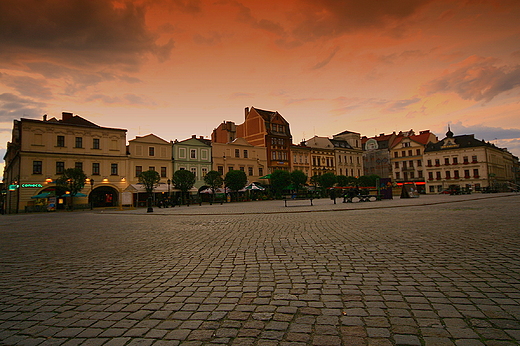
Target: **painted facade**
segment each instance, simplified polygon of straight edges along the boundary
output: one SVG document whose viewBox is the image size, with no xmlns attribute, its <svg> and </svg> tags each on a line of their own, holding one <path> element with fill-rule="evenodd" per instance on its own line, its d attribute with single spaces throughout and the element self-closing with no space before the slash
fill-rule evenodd
<svg viewBox="0 0 520 346">
<path fill-rule="evenodd" d="M 208 172 L 212 170 L 212 152 L 211 141 L 208 139 L 204 139 L 203 136 L 197 138 L 194 134 L 191 138 L 181 141 L 175 141 L 173 145 L 173 173 L 178 170 L 188 170 L 195 174 L 196 179 L 194 187 L 198 189 L 204 185 L 204 177 Z"/>
</svg>

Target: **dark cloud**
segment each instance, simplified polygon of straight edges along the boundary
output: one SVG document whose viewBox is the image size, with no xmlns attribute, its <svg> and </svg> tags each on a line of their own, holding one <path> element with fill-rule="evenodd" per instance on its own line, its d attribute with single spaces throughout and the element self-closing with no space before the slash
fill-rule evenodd
<svg viewBox="0 0 520 346">
<path fill-rule="evenodd" d="M 11 93 L 4 93 L 0 95 L 0 121 L 9 121 L 14 119 L 23 117 L 28 118 L 40 117 L 44 113 L 43 110 L 46 105 L 45 103 L 39 102 L 34 101 L 27 98 L 23 98 Z"/>
<path fill-rule="evenodd" d="M 138 95 L 128 93 L 121 96 L 110 96 L 102 94 L 94 94 L 90 96 L 85 99 L 86 102 L 91 102 L 98 101 L 108 105 L 119 104 L 138 106 L 143 106 L 152 107 L 158 104 L 154 101 Z"/>
<path fill-rule="evenodd" d="M 142 59 L 144 54 L 149 53 L 165 57 L 166 53 L 155 43 L 156 37 L 145 27 L 145 7 L 126 1 L 119 3 L 117 7 L 110 1 L 72 0 L 17 0 L 17 1 L 0 1 L 0 54 L 7 56 L 18 54 L 38 52 L 41 57 L 61 58 L 62 61 L 73 61 L 86 64 L 97 63 L 122 64 L 138 64 Z M 166 48 L 171 49 L 172 43 L 166 44 Z"/>
<path fill-rule="evenodd" d="M 310 68 L 313 70 L 316 70 L 322 68 L 328 64 L 333 58 L 339 50 L 339 47 L 336 47 L 329 55 L 327 58 L 319 62 Z"/>
<path fill-rule="evenodd" d="M 520 129 L 516 128 L 510 128 L 492 127 L 479 124 L 480 125 L 464 126 L 461 121 L 450 124 L 452 132 L 456 135 L 463 134 L 475 134 L 475 137 L 479 139 L 484 139 L 487 141 L 492 141 L 496 139 L 520 139 Z"/>
<path fill-rule="evenodd" d="M 3 73 L 0 73 L 0 83 L 14 89 L 24 96 L 34 97 L 42 99 L 43 98 L 51 98 L 52 94 L 51 89 L 47 86 L 48 82 L 44 79 L 37 79 L 26 76 L 15 76 Z"/>
<path fill-rule="evenodd" d="M 345 0 L 341 1 L 333 0 L 302 0 L 303 8 L 299 15 L 292 18 L 297 24 L 292 33 L 300 40 L 305 41 L 313 41 L 323 37 L 333 37 L 352 32 L 368 28 L 397 28 L 400 21 L 408 18 L 417 12 L 433 0 L 411 0 L 391 1 L 369 0 L 360 1 L 356 0 Z"/>
<path fill-rule="evenodd" d="M 483 100 L 487 102 L 502 93 L 511 90 L 520 86 L 520 65 L 512 66 L 497 66 L 495 59 L 478 57 L 470 57 L 455 70 L 441 77 L 431 81 L 422 86 L 422 90 L 428 95 L 439 93 L 448 93 L 452 92 L 457 93 L 462 99 L 479 101 Z"/>
<path fill-rule="evenodd" d="M 415 98 L 409 99 L 399 100 L 391 102 L 386 109 L 386 111 L 391 112 L 398 112 L 406 110 L 407 107 L 414 104 L 418 103 L 421 99 L 416 97 Z"/>
</svg>

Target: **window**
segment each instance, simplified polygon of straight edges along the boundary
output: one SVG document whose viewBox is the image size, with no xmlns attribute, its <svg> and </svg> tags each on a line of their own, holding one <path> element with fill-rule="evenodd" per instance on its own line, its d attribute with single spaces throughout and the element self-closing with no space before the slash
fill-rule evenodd
<svg viewBox="0 0 520 346">
<path fill-rule="evenodd" d="M 149 154 L 149 156 L 155 156 L 155 149 L 154 147 L 150 147 L 148 148 Z"/>
<path fill-rule="evenodd" d="M 196 159 L 197 157 L 197 150 L 195 149 L 190 149 L 190 158 L 192 159 Z"/>
<path fill-rule="evenodd" d="M 406 151 L 402 151 L 401 153 L 403 158 L 404 157 L 406 156 Z"/>
<path fill-rule="evenodd" d="M 56 162 L 56 174 L 63 174 L 64 170 L 64 162 Z"/>
<path fill-rule="evenodd" d="M 429 191 L 430 193 L 434 193 L 435 191 L 435 186 L 429 186 Z"/>
<path fill-rule="evenodd" d="M 92 175 L 99 175 L 100 173 L 100 164 L 98 163 L 92 163 Z"/>
<path fill-rule="evenodd" d="M 454 170 L 454 177 L 455 179 L 459 179 L 460 178 L 459 175 L 459 171 L 458 170 Z"/>
<path fill-rule="evenodd" d="M 446 175 L 446 179 L 451 179 L 451 172 L 450 171 L 446 171 L 445 173 Z"/>
<path fill-rule="evenodd" d="M 135 176 L 138 177 L 139 177 L 143 170 L 142 166 L 136 166 L 135 169 Z"/>
<path fill-rule="evenodd" d="M 414 179 L 415 177 L 413 170 L 411 173 L 410 171 L 410 179 Z"/>
<path fill-rule="evenodd" d="M 83 170 L 83 163 L 81 162 L 75 162 L 75 168 L 81 170 Z"/>
<path fill-rule="evenodd" d="M 65 147 L 65 137 L 62 135 L 58 135 L 57 138 L 57 146 L 60 147 Z"/>
<path fill-rule="evenodd" d="M 243 156 L 244 158 L 248 158 L 248 150 L 243 150 Z"/>
<path fill-rule="evenodd" d="M 149 166 L 148 170 L 151 171 L 155 171 L 155 166 Z"/>
<path fill-rule="evenodd" d="M 93 138 L 93 149 L 100 149 L 100 139 L 98 138 Z"/>
<path fill-rule="evenodd" d="M 399 162 L 395 162 L 395 168 L 398 169 L 399 167 Z"/>
<path fill-rule="evenodd" d="M 273 151 L 272 154 L 272 160 L 276 160 L 276 152 Z"/>
<path fill-rule="evenodd" d="M 423 171 L 421 170 L 418 171 L 418 176 L 419 178 L 423 178 Z"/>
<path fill-rule="evenodd" d="M 429 180 L 433 180 L 433 172 L 428 172 L 428 178 Z"/>
<path fill-rule="evenodd" d="M 202 172 L 202 176 L 204 177 L 206 176 L 208 172 L 208 168 L 203 167 L 201 170 Z"/>
<path fill-rule="evenodd" d="M 470 171 L 468 170 L 464 170 L 464 178 L 470 178 Z"/>
<path fill-rule="evenodd" d="M 478 156 L 474 155 L 472 157 L 472 162 L 475 163 L 477 162 L 477 157 Z"/>
<path fill-rule="evenodd" d="M 397 158 L 398 156 L 398 152 L 394 152 L 394 157 Z M 351 160 L 351 162 L 352 162 L 352 161 Z"/>
<path fill-rule="evenodd" d="M 233 166 L 229 166 L 228 168 L 228 172 L 232 171 L 233 169 L 234 171 L 234 167 Z"/>
<path fill-rule="evenodd" d="M 422 160 L 417 160 L 417 167 L 422 167 Z"/>
<path fill-rule="evenodd" d="M 416 149 L 416 155 L 419 155 L 417 156 L 421 155 L 421 153 L 420 149 Z"/>
<path fill-rule="evenodd" d="M 42 161 L 33 161 L 33 174 L 42 174 Z"/>
<path fill-rule="evenodd" d="M 111 166 L 111 175 L 118 175 L 118 164 L 116 163 L 112 163 Z"/>
<path fill-rule="evenodd" d="M 405 169 L 407 168 L 407 163 L 408 162 L 404 161 L 402 163 L 402 168 Z"/>
<path fill-rule="evenodd" d="M 444 158 L 444 163 L 445 165 L 449 165 L 450 163 L 449 162 L 449 158 Z"/>
<path fill-rule="evenodd" d="M 473 169 L 473 172 L 474 178 L 478 178 L 479 176 L 479 170 L 477 169 Z"/>
<path fill-rule="evenodd" d="M 412 168 L 414 167 L 413 162 L 415 161 L 411 160 L 409 162 L 409 167 Z"/>
<path fill-rule="evenodd" d="M 463 161 L 465 164 L 469 163 L 468 158 L 469 157 L 465 156 L 463 157 Z"/>
<path fill-rule="evenodd" d="M 160 174 L 162 178 L 167 177 L 167 167 L 161 167 L 161 171 Z"/>
<path fill-rule="evenodd" d="M 253 176 L 253 167 L 248 167 L 248 174 L 249 176 Z"/>
<path fill-rule="evenodd" d="M 396 172 L 395 175 L 396 175 L 396 179 L 400 179 L 400 172 Z"/>
<path fill-rule="evenodd" d="M 427 166 L 430 167 L 432 166 L 432 162 L 431 159 L 428 159 L 427 162 Z"/>
<path fill-rule="evenodd" d="M 190 171 L 194 174 L 195 177 L 197 177 L 197 168 L 195 167 L 191 167 Z"/>
<path fill-rule="evenodd" d="M 440 159 L 435 159 L 435 166 L 440 166 Z"/>
<path fill-rule="evenodd" d="M 75 148 L 83 148 L 83 140 L 82 142 L 83 138 L 81 137 L 75 137 Z"/>
<path fill-rule="evenodd" d="M 217 170 L 222 176 L 224 173 L 224 167 L 222 166 L 219 166 L 218 165 Z"/>
<path fill-rule="evenodd" d="M 457 157 L 453 157 L 452 159 L 453 165 L 459 164 L 458 163 L 458 158 Z"/>
<path fill-rule="evenodd" d="M 243 166 L 241 166 L 239 167 L 240 171 L 245 172 L 245 167 Z"/>
<path fill-rule="evenodd" d="M 264 175 L 263 170 L 263 168 L 261 167 L 258 168 L 259 174 L 259 176 L 263 176 Z"/>
<path fill-rule="evenodd" d="M 441 176 L 441 172 L 439 171 L 437 172 L 436 173 L 436 178 L 437 180 L 441 180 L 442 179 Z"/>
<path fill-rule="evenodd" d="M 240 157 L 240 150 L 239 149 L 235 149 L 234 151 L 235 153 L 235 157 L 238 158 Z"/>
<path fill-rule="evenodd" d="M 412 150 L 408 150 L 408 156 L 413 156 Z"/>
</svg>

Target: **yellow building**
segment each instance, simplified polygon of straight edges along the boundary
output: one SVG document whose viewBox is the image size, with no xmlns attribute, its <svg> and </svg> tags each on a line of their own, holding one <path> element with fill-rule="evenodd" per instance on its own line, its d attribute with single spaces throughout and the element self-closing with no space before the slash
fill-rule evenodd
<svg viewBox="0 0 520 346">
<path fill-rule="evenodd" d="M 305 145 L 305 143 L 301 143 L 300 145 L 291 145 L 291 154 L 292 160 L 291 167 L 291 171 L 300 170 L 304 172 L 309 178 L 312 176 L 312 171 L 311 167 L 312 158 L 311 154 L 312 150 L 311 148 Z"/>
<path fill-rule="evenodd" d="M 56 197 L 56 180 L 67 168 L 81 168 L 89 178 L 80 195 L 89 197 L 73 197 L 75 205 L 87 205 L 91 202 L 96 206 L 117 206 L 121 204 L 120 194 L 126 186 L 127 163 L 126 150 L 126 130 L 99 126 L 81 117 L 64 111 L 61 119 L 43 117 L 43 120 L 25 119 L 15 120 L 13 126 L 12 139 L 9 143 L 5 157 L 4 182 L 11 187 L 7 191 L 5 210 L 9 213 L 35 209 L 40 210 L 54 206 L 59 209 L 70 203 L 70 197 L 63 197 L 60 192 Z M 50 198 L 31 198 L 46 195 Z"/>
<path fill-rule="evenodd" d="M 424 154 L 427 176 L 426 184 L 428 193 L 437 193 L 447 190 L 462 188 L 478 191 L 494 190 L 507 192 L 515 181 L 515 157 L 506 150 L 484 141 L 475 139 L 473 135 L 461 135 L 455 136 L 449 129 L 445 138 L 437 143 L 432 143 L 426 147 Z"/>
<path fill-rule="evenodd" d="M 212 152 L 213 170 L 220 172 L 224 178 L 226 173 L 232 170 L 240 170 L 245 172 L 248 178 L 249 183 L 254 182 L 262 182 L 267 183 L 267 180 L 260 180 L 261 177 L 267 174 L 267 165 L 266 148 L 252 145 L 243 138 L 239 137 L 228 143 L 212 143 Z"/>
</svg>

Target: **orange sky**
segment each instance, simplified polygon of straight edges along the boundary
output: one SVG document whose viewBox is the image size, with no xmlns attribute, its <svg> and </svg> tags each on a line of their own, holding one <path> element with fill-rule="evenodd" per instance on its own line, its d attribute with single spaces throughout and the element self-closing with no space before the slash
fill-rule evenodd
<svg viewBox="0 0 520 346">
<path fill-rule="evenodd" d="M 294 143 L 315 135 L 330 136 L 348 129 L 369 136 L 385 132 L 429 129 L 442 138 L 449 123 L 454 134 L 474 134 L 520 155 L 520 1 L 469 0 L 465 1 L 421 0 L 382 1 L 332 0 L 247 1 L 235 0 L 102 1 L 82 0 L 18 0 L 0 2 L 0 153 L 3 157 L 14 119 L 24 117 L 41 119 L 42 114 L 59 117 L 62 111 L 70 111 L 102 126 L 128 128 L 128 141 L 138 135 L 153 133 L 167 140 L 184 139 L 194 134 L 208 136 L 224 119 L 242 123 L 245 106 L 278 111 L 290 122 Z"/>
</svg>

